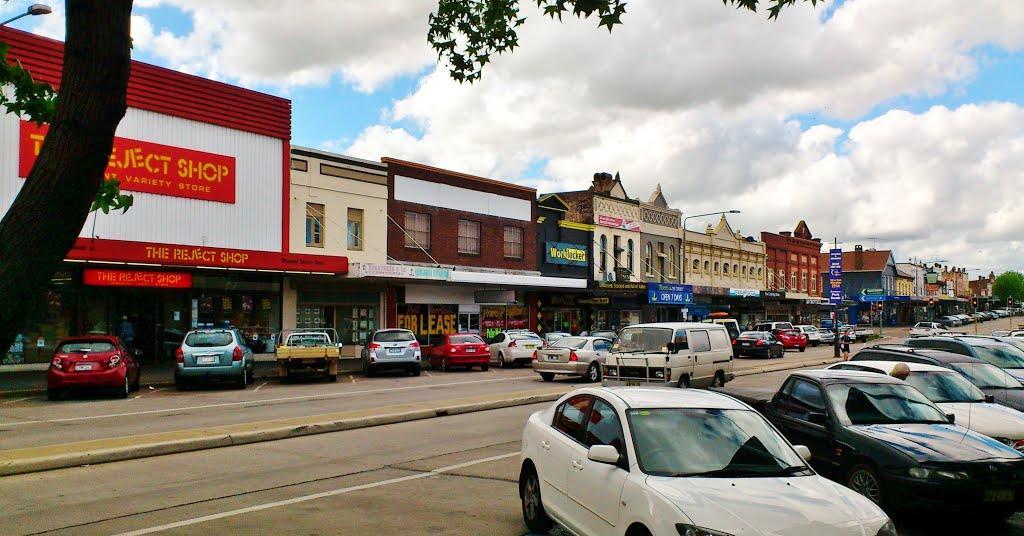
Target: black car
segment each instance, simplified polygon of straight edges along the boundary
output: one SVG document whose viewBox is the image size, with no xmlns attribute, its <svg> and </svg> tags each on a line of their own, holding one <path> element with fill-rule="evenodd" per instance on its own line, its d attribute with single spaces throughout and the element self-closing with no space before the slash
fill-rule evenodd
<svg viewBox="0 0 1024 536">
<path fill-rule="evenodd" d="M 764 409 L 764 413 L 792 443 L 807 446 L 812 452 L 811 463 L 818 472 L 859 492 L 888 510 L 969 509 L 974 514 L 1003 518 L 1024 508 L 1024 455 L 998 441 L 953 424 L 952 419 L 913 387 L 893 377 L 876 373 L 835 370 L 812 370 L 793 373 Z"/>
<path fill-rule="evenodd" d="M 774 337 L 771 332 L 763 331 L 747 331 L 739 334 L 733 341 L 733 351 L 735 357 L 742 357 L 746 356 L 768 358 L 783 358 L 785 351 L 783 344 Z"/>
<path fill-rule="evenodd" d="M 1005 370 L 1019 380 L 1024 381 L 1024 352 L 1015 346 L 990 337 L 968 336 L 937 336 L 912 338 L 906 341 L 907 345 L 914 348 L 930 348 L 965 355 L 983 360 Z"/>
<path fill-rule="evenodd" d="M 866 348 L 851 357 L 851 361 L 895 361 L 928 364 L 956 370 L 987 395 L 992 397 L 996 403 L 1024 412 L 1024 384 L 1002 369 L 984 361 L 960 354 L 925 348 L 916 348 L 900 345 L 880 345 Z"/>
</svg>

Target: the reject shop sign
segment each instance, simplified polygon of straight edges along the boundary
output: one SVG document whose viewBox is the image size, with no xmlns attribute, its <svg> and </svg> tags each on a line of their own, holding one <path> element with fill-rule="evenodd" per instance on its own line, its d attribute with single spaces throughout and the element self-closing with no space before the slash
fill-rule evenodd
<svg viewBox="0 0 1024 536">
<path fill-rule="evenodd" d="M 97 269 L 84 269 L 83 274 L 83 284 L 90 286 L 166 288 L 183 289 L 192 287 L 192 274 L 183 272 L 158 272 L 127 270 Z"/>
<path fill-rule="evenodd" d="M 640 231 L 640 223 L 637 221 L 603 215 L 599 215 L 597 219 L 597 224 L 601 226 L 631 231 Z"/>
<path fill-rule="evenodd" d="M 236 199 L 236 163 L 234 157 L 137 140 L 115 137 L 114 145 L 105 174 L 106 180 L 119 180 L 121 190 L 212 201 L 233 204 Z M 21 120 L 19 140 L 19 176 L 25 179 L 35 162 L 48 129 L 46 125 L 41 125 Z"/>
<path fill-rule="evenodd" d="M 66 257 L 70 260 L 85 260 L 179 266 L 222 268 L 233 268 L 247 270 L 262 270 L 308 272 L 331 274 L 346 274 L 348 270 L 348 257 L 341 257 L 218 248 L 97 239 L 79 238 Z"/>
</svg>

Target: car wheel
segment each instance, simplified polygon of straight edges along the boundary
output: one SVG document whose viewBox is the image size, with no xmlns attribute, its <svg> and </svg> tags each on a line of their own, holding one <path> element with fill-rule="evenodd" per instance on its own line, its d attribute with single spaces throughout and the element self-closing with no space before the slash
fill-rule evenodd
<svg viewBox="0 0 1024 536">
<path fill-rule="evenodd" d="M 248 376 L 244 369 L 240 377 L 236 382 L 236 388 L 244 390 L 248 384 Z"/>
<path fill-rule="evenodd" d="M 710 386 L 719 388 L 725 385 L 724 375 L 721 371 L 717 371 L 715 375 Z"/>
<path fill-rule="evenodd" d="M 364 376 L 368 377 L 372 377 L 375 375 L 375 371 L 372 366 L 365 362 L 364 361 L 363 368 L 363 372 Z"/>
<path fill-rule="evenodd" d="M 531 468 L 525 468 L 520 479 L 520 492 L 522 503 L 522 509 L 525 523 L 531 531 L 539 533 L 546 533 L 555 525 L 546 512 L 543 505 L 539 480 L 535 470 Z"/>
<path fill-rule="evenodd" d="M 800 347 L 799 349 L 799 353 L 800 351 L 801 353 L 806 351 L 806 347 Z"/>
<path fill-rule="evenodd" d="M 487 372 L 489 369 L 489 364 L 485 363 L 480 366 L 481 370 L 482 371 Z"/>
<path fill-rule="evenodd" d="M 418 365 L 416 366 L 410 370 L 412 376 L 417 377 L 421 375 L 421 369 Z"/>
<path fill-rule="evenodd" d="M 123 399 L 127 398 L 130 392 L 131 387 L 128 374 L 126 372 L 123 386 L 119 387 L 117 391 L 117 398 Z"/>
<path fill-rule="evenodd" d="M 881 481 L 873 468 L 867 465 L 862 464 L 856 466 L 851 469 L 847 477 L 847 486 L 851 489 L 859 493 L 880 506 L 883 500 Z"/>
<path fill-rule="evenodd" d="M 677 387 L 682 388 L 689 388 L 690 386 L 690 381 L 689 376 L 685 375 L 684 375 L 678 380 L 677 385 Z"/>
<path fill-rule="evenodd" d="M 554 380 L 555 374 L 553 373 L 547 372 L 543 372 L 539 374 L 544 382 L 550 382 Z"/>
<path fill-rule="evenodd" d="M 141 375 L 141 371 L 139 371 L 136 375 L 135 380 L 132 386 L 132 391 L 135 392 L 139 391 L 140 389 Z"/>
<path fill-rule="evenodd" d="M 56 400 L 60 398 L 61 390 L 53 388 L 47 388 L 47 399 L 51 401 Z"/>
<path fill-rule="evenodd" d="M 497 355 L 498 360 L 498 364 L 499 368 L 503 368 L 503 369 L 508 367 L 508 365 L 505 361 L 503 354 L 499 352 L 498 357 Z"/>
<path fill-rule="evenodd" d="M 447 358 L 443 357 L 442 357 L 440 369 L 441 372 L 448 372 Z"/>
<path fill-rule="evenodd" d="M 601 379 L 601 371 L 599 363 L 593 362 L 588 368 L 585 378 L 588 382 L 593 383 L 599 382 Z"/>
</svg>

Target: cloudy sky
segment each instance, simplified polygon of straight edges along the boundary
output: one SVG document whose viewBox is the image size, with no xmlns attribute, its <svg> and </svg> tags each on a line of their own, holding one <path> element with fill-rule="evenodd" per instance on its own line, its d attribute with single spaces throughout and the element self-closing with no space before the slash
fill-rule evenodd
<svg viewBox="0 0 1024 536">
<path fill-rule="evenodd" d="M 591 21 L 552 21 L 537 14 L 532 1 L 522 1 L 528 21 L 520 32 L 521 49 L 492 63 L 478 84 L 459 86 L 438 65 L 425 39 L 431 0 L 136 0 L 133 34 L 137 59 L 289 97 L 294 105 L 293 142 L 370 159 L 393 156 L 537 187 L 543 192 L 586 187 L 595 171 L 621 172 L 629 195 L 646 199 L 659 182 L 670 202 L 688 214 L 735 208 L 743 211 L 730 221 L 743 232 L 791 230 L 801 218 L 824 240 L 894 249 L 897 258 L 943 259 L 982 272 L 1024 268 L 1024 218 L 1019 214 L 1024 186 L 1024 17 L 1024 2 L 993 0 L 908 2 L 895 0 L 849 0 L 787 9 L 779 21 L 722 6 L 721 0 L 632 0 L 622 25 L 610 34 Z M 60 9 L 53 15 L 20 22 L 20 27 L 60 38 L 64 21 Z M 2 10 L 23 10 L 27 2 L 12 0 Z"/>
</svg>

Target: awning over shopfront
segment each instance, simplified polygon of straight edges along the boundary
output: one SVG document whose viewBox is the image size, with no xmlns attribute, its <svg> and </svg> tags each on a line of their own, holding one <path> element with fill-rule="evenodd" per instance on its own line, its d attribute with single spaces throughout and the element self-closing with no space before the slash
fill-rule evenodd
<svg viewBox="0 0 1024 536">
<path fill-rule="evenodd" d="M 475 272 L 455 270 L 449 272 L 448 282 L 463 283 L 488 284 L 510 286 L 554 288 L 577 289 L 587 288 L 588 280 L 576 278 L 567 278 L 549 277 L 537 275 L 528 275 L 485 272 Z"/>
</svg>

